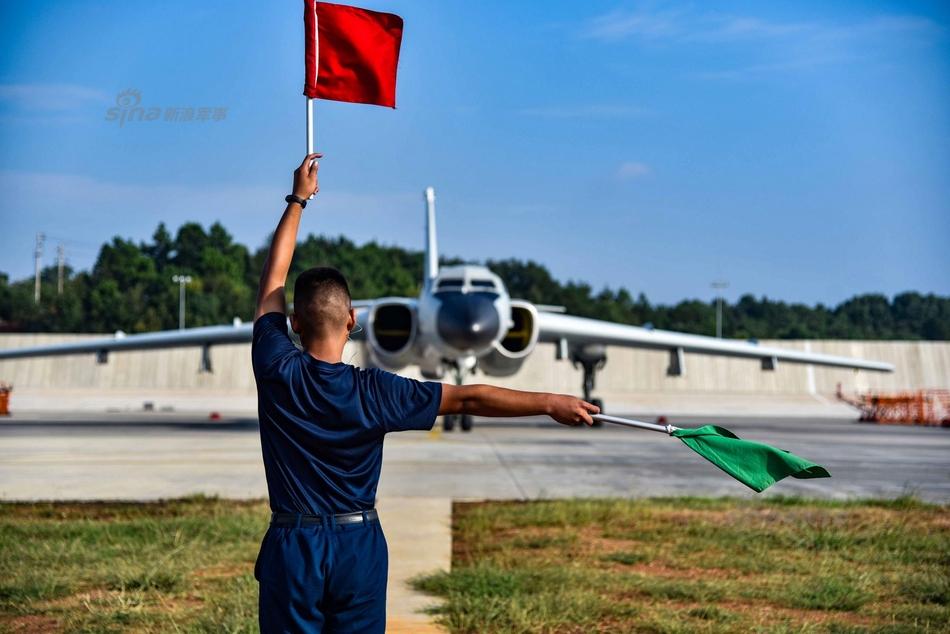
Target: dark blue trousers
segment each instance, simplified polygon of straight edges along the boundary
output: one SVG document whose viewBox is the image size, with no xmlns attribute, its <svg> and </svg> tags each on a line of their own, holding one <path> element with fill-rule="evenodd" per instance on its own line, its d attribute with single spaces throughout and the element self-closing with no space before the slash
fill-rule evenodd
<svg viewBox="0 0 950 634">
<path fill-rule="evenodd" d="M 263 540 L 255 568 L 255 576 L 259 582 L 259 622 L 262 634 L 281 633 L 342 632 L 385 633 L 388 548 L 378 519 L 363 523 L 340 525 L 292 527 L 270 526 Z"/>
</svg>

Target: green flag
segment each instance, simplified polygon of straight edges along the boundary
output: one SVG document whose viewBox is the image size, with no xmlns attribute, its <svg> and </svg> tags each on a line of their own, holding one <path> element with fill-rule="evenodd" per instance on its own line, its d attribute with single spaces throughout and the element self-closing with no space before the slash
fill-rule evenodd
<svg viewBox="0 0 950 634">
<path fill-rule="evenodd" d="M 783 450 L 761 443 L 741 439 L 727 429 L 712 425 L 706 425 L 695 429 L 676 429 L 670 434 L 681 439 L 686 445 L 736 479 L 758 492 L 763 491 L 777 481 L 789 476 L 802 479 L 830 477 L 828 471 L 823 467 Z"/>
</svg>

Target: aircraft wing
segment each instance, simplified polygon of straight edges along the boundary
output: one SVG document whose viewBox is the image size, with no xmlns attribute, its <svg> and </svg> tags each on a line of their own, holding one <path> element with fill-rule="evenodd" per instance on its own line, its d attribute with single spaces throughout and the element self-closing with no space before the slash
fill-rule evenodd
<svg viewBox="0 0 950 634">
<path fill-rule="evenodd" d="M 894 366 L 888 363 L 765 346 L 752 342 L 721 339 L 705 336 L 653 329 L 543 311 L 538 311 L 539 341 L 580 345 L 595 344 L 663 350 L 671 352 L 670 370 L 672 374 L 680 374 L 684 365 L 682 356 L 686 353 L 727 356 L 761 360 L 763 369 L 773 369 L 778 361 L 887 372 L 893 372 Z"/>
<path fill-rule="evenodd" d="M 0 349 L 0 360 L 33 357 L 93 353 L 103 357 L 110 351 L 146 350 L 176 347 L 201 346 L 247 342 L 251 340 L 253 323 L 237 323 L 231 326 L 223 325 L 154 332 L 130 335 L 121 332 L 109 337 L 83 339 L 75 342 L 29 347 Z"/>
<path fill-rule="evenodd" d="M 0 349 L 0 360 L 34 357 L 79 354 L 96 354 L 101 361 L 105 360 L 109 352 L 118 351 L 149 350 L 179 347 L 202 347 L 206 349 L 213 345 L 247 343 L 252 340 L 253 324 L 236 321 L 233 325 L 219 325 L 127 335 L 121 331 L 112 336 L 85 339 L 74 342 L 29 347 Z M 360 306 L 357 310 L 357 322 L 364 327 L 351 335 L 354 340 L 360 340 L 364 337 L 367 308 Z M 202 367 L 210 369 L 210 361 L 205 354 Z"/>
</svg>

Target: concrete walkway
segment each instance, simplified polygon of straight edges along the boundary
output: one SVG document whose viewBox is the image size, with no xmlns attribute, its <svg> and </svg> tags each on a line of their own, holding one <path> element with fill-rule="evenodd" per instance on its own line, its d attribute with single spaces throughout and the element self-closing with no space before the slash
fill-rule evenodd
<svg viewBox="0 0 950 634">
<path fill-rule="evenodd" d="M 409 581 L 415 577 L 438 571 L 448 571 L 451 563 L 451 500 L 447 498 L 417 498 L 389 497 L 378 500 L 377 506 L 389 547 L 389 577 L 387 603 L 387 631 L 391 634 L 423 634 L 443 631 L 424 610 L 438 604 L 435 599 L 411 589 Z"/>
</svg>

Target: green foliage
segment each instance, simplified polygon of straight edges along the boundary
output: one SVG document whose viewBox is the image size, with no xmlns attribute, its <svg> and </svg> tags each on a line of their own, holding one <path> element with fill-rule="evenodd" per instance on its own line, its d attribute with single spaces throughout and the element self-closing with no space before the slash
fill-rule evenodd
<svg viewBox="0 0 950 634">
<path fill-rule="evenodd" d="M 55 266 L 44 269 L 41 276 L 42 300 L 38 307 L 33 300 L 33 279 L 12 283 L 0 276 L 0 324 L 4 329 L 40 332 L 109 332 L 120 330 L 132 333 L 175 328 L 178 324 L 178 285 L 171 281 L 174 274 L 190 275 L 193 280 L 187 287 L 187 327 L 226 323 L 234 317 L 251 319 L 256 285 L 249 276 L 251 257 L 246 247 L 236 243 L 222 225 L 215 223 L 206 230 L 197 223 L 186 223 L 173 238 L 163 223 L 159 225 L 149 243 L 137 243 L 117 237 L 103 245 L 91 270 L 78 272 L 66 268 L 63 294 L 57 294 L 57 272 Z"/>
<path fill-rule="evenodd" d="M 253 313 L 259 272 L 268 253 L 265 246 L 253 253 L 235 241 L 218 222 L 205 229 L 198 223 L 185 223 L 174 236 L 160 223 L 150 242 L 137 244 L 117 237 L 103 246 L 91 271 L 67 270 L 63 294 L 57 294 L 57 271 L 53 266 L 42 271 L 42 304 L 33 304 L 33 278 L 13 282 L 0 273 L 0 329 L 36 332 L 140 332 L 178 327 L 178 289 L 171 279 L 174 274 L 190 274 L 194 280 L 187 288 L 187 326 L 229 323 L 235 316 L 248 321 Z M 724 303 L 724 336 L 734 338 L 797 338 L 950 340 L 950 297 L 905 292 L 892 299 L 877 294 L 859 295 L 833 308 L 789 303 L 745 295 L 734 304 Z M 651 324 L 657 328 L 712 335 L 715 329 L 715 302 L 692 299 L 673 305 L 652 305 L 642 292 L 635 297 L 625 288 L 596 290 L 584 282 L 556 280 L 541 263 L 506 259 L 484 262 L 505 281 L 512 296 L 539 303 L 565 306 L 571 314 L 631 324 Z M 355 299 L 389 296 L 416 296 L 420 289 L 423 264 L 423 252 L 369 243 L 359 246 L 346 239 L 309 235 L 298 245 L 291 269 L 288 300 L 292 299 L 292 280 L 307 267 L 334 265 L 348 276 Z"/>
</svg>

